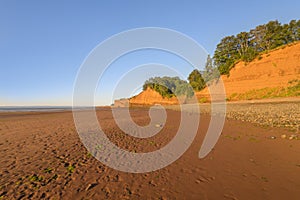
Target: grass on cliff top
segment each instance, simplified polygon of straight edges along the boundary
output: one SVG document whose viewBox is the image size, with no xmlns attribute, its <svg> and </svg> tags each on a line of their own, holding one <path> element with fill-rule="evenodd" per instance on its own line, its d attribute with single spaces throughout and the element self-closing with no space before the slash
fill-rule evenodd
<svg viewBox="0 0 300 200">
<path fill-rule="evenodd" d="M 294 79 L 296 80 L 289 81 L 288 84 L 290 86 L 286 87 L 282 87 L 268 88 L 257 89 L 251 90 L 245 93 L 239 94 L 235 93 L 231 95 L 228 99 L 230 101 L 245 100 L 260 99 L 264 99 L 282 97 L 295 97 L 300 96 L 300 80 Z"/>
</svg>

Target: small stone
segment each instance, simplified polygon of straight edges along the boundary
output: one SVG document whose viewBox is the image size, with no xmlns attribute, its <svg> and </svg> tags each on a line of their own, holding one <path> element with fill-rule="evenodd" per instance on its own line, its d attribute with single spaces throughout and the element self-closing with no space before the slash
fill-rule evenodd
<svg viewBox="0 0 300 200">
<path fill-rule="evenodd" d="M 153 186 L 157 186 L 156 185 L 152 179 L 150 182 L 149 180 L 149 184 Z"/>
<path fill-rule="evenodd" d="M 96 183 L 91 183 L 90 185 L 89 183 L 85 190 L 87 191 L 93 188 L 97 185 L 99 184 Z"/>
<path fill-rule="evenodd" d="M 121 178 L 119 175 L 116 175 L 114 179 L 114 181 L 118 182 L 123 180 Z"/>
<path fill-rule="evenodd" d="M 110 189 L 108 187 L 104 187 L 102 190 L 108 195 L 111 193 Z"/>
<path fill-rule="evenodd" d="M 282 139 L 286 139 L 287 136 L 284 134 L 282 135 L 281 136 Z"/>
<path fill-rule="evenodd" d="M 167 200 L 167 198 L 162 196 L 161 195 L 160 200 Z"/>
<path fill-rule="evenodd" d="M 290 137 L 294 138 L 292 139 L 297 139 L 297 135 L 291 135 Z"/>
<path fill-rule="evenodd" d="M 130 188 L 126 187 L 125 189 L 129 195 L 133 194 L 133 193 Z"/>
</svg>

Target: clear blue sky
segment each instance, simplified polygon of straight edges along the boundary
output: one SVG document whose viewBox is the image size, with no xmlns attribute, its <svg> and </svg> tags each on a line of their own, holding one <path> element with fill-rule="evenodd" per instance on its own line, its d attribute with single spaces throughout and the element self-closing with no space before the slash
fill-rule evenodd
<svg viewBox="0 0 300 200">
<path fill-rule="evenodd" d="M 129 29 L 143 27 L 161 27 L 173 29 L 183 33 L 193 38 L 211 54 L 222 37 L 249 30 L 260 24 L 277 19 L 282 23 L 286 23 L 293 19 L 300 19 L 300 0 L 270 1 L 261 1 L 257 0 L 247 1 L 191 1 L 157 0 L 146 1 L 134 0 L 128 1 L 124 0 L 90 1 L 28 1 L 0 0 L 0 105 L 71 105 L 72 99 L 73 84 L 80 65 L 91 50 L 102 41 L 115 34 Z M 179 68 L 185 64 L 182 60 L 170 59 L 164 62 L 165 58 L 170 56 L 164 56 L 156 52 L 149 51 L 149 54 L 130 56 L 111 69 L 111 74 L 119 72 L 122 65 L 127 66 L 126 70 L 144 62 L 159 62 L 175 65 Z M 106 79 L 106 90 L 99 87 L 98 104 L 110 104 L 111 100 L 106 92 L 111 90 L 110 86 L 114 83 L 114 79 L 107 75 Z M 187 69 L 182 75 L 186 77 L 189 72 Z"/>
</svg>

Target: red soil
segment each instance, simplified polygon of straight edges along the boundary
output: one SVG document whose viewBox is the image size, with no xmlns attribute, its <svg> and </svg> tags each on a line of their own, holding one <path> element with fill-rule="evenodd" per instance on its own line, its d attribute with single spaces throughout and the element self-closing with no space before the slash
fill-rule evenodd
<svg viewBox="0 0 300 200">
<path fill-rule="evenodd" d="M 250 63 L 240 62 L 230 71 L 230 76 L 224 75 L 221 76 L 226 90 L 226 95 L 228 98 L 233 94 L 241 94 L 251 90 L 265 88 L 288 87 L 288 82 L 296 79 L 300 80 L 300 42 L 295 44 L 288 45 L 264 54 Z M 130 104 L 151 105 L 155 104 L 170 105 L 178 104 L 178 100 L 174 97 L 169 99 L 167 98 L 163 98 L 158 92 L 148 89 L 142 92 L 138 95 L 130 99 Z M 211 98 L 207 88 L 195 94 L 200 99 L 205 97 L 209 100 Z"/>
<path fill-rule="evenodd" d="M 178 102 L 177 98 L 174 97 L 170 98 L 166 98 L 162 97 L 159 93 L 149 88 L 146 88 L 148 89 L 133 97 L 129 99 L 130 104 L 143 105 L 151 105 L 155 104 L 170 105 L 174 105 L 178 104 Z"/>
<path fill-rule="evenodd" d="M 251 90 L 265 88 L 288 87 L 288 82 L 296 79 L 300 80 L 300 43 L 296 43 L 291 45 L 285 46 L 278 49 L 262 55 L 260 59 L 256 59 L 248 64 L 244 62 L 238 62 L 235 66 L 230 72 L 230 76 L 224 75 L 221 76 L 225 87 L 226 92 L 226 96 L 229 97 L 234 93 L 239 94 L 244 93 Z M 204 89 L 196 94 L 198 98 L 204 97 L 208 97 L 209 93 L 207 88 Z"/>
</svg>

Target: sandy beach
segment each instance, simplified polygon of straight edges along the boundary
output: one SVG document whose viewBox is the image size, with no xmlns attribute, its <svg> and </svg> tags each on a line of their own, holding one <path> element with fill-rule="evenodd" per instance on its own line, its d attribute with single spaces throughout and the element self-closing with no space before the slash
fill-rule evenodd
<svg viewBox="0 0 300 200">
<path fill-rule="evenodd" d="M 153 172 L 137 174 L 127 173 L 114 170 L 104 165 L 93 157 L 85 148 L 79 138 L 74 125 L 72 111 L 60 112 L 8 112 L 0 114 L 0 199 L 7 199 L 298 199 L 300 195 L 299 189 L 300 185 L 300 141 L 296 138 L 289 140 L 289 135 L 298 134 L 288 128 L 261 126 L 248 122 L 227 118 L 220 139 L 211 153 L 203 159 L 198 159 L 198 153 L 209 124 L 210 116 L 202 113 L 197 135 L 191 146 L 180 159 L 165 168 Z M 167 122 L 160 133 L 151 138 L 143 139 L 133 138 L 123 133 L 114 122 L 110 108 L 102 108 L 97 111 L 98 119 L 110 140 L 119 146 L 130 151 L 141 152 L 147 152 L 156 150 L 167 144 L 174 136 L 178 128 L 180 117 L 180 112 L 172 110 L 167 111 Z M 147 125 L 149 121 L 148 110 L 144 108 L 136 108 L 131 110 L 131 116 L 138 125 Z M 280 138 L 285 134 L 287 138 Z"/>
<path fill-rule="evenodd" d="M 0 200 L 300 200 L 300 20 L 299 15 L 300 1 L 261 1 L 257 2 L 239 1 L 155 1 L 25 1 L 1 1 L 0 10 Z"/>
</svg>

